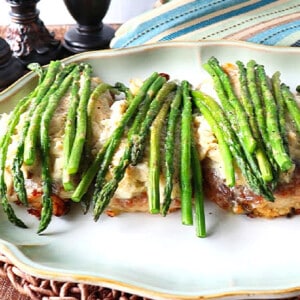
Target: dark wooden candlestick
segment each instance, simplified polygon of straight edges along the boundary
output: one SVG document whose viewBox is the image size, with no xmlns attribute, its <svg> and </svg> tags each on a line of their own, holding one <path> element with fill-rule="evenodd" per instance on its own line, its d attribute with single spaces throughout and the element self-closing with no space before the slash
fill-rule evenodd
<svg viewBox="0 0 300 300">
<path fill-rule="evenodd" d="M 11 8 L 10 16 L 12 21 L 7 30 L 7 40 L 14 55 L 18 58 L 25 64 L 32 62 L 37 62 L 41 64 L 46 64 L 51 60 L 56 59 L 59 55 L 61 46 L 59 41 L 55 39 L 53 35 L 49 33 L 49 32 L 39 17 L 39 12 L 36 8 L 36 5 L 39 0 L 6 0 Z"/>
<path fill-rule="evenodd" d="M 25 73 L 25 68 L 21 62 L 19 60 L 12 56 L 12 53 L 8 44 L 4 39 L 0 38 L 0 91 L 5 88 L 16 80 L 20 77 Z"/>
<path fill-rule="evenodd" d="M 76 53 L 93 50 L 107 48 L 114 34 L 114 30 L 110 27 L 103 24 L 102 20 L 106 14 L 110 4 L 110 0 L 64 0 L 65 5 L 72 16 L 76 21 L 77 25 L 69 30 L 64 37 L 64 47 L 73 53 Z"/>
</svg>

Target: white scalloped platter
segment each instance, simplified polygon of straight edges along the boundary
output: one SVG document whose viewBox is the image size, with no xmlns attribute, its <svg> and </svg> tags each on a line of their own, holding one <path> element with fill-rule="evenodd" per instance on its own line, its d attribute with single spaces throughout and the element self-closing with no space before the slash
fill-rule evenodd
<svg viewBox="0 0 300 300">
<path fill-rule="evenodd" d="M 10 224 L 1 209 L 0 216 L 0 251 L 11 259 L 16 266 L 34 276 L 62 281 L 72 281 L 105 286 L 156 299 L 276 299 L 300 293 L 300 216 L 270 220 L 249 217 L 227 213 L 210 203 L 206 203 L 206 213 L 208 237 L 204 239 L 196 238 L 194 227 L 181 225 L 180 212 L 164 217 L 139 213 L 125 213 L 113 218 L 103 215 L 98 222 L 94 222 L 91 214 L 83 215 L 79 207 L 74 208 L 68 216 L 54 219 L 43 235 L 37 235 L 38 220 L 27 213 L 25 209 L 17 207 L 16 212 L 30 228 L 20 229 Z M 127 83 L 132 78 L 146 78 L 154 71 L 169 73 L 172 78 L 189 80 L 193 84 L 200 82 L 203 75 L 201 64 L 213 55 L 223 62 L 247 61 L 253 59 L 265 65 L 268 75 L 280 69 L 282 80 L 290 85 L 293 90 L 300 81 L 300 49 L 262 46 L 245 43 L 220 41 L 209 42 L 173 42 L 144 46 L 122 50 L 108 50 L 85 53 L 72 56 L 64 61 L 90 62 L 95 74 L 111 84 L 120 81 Z M 34 74 L 30 73 L 0 94 L 0 113 L 10 111 L 20 97 L 28 92 L 35 82 Z"/>
</svg>

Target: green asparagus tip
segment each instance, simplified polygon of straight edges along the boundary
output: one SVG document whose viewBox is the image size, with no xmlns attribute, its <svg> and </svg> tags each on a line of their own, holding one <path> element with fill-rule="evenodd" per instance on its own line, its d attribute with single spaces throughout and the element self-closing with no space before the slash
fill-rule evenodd
<svg viewBox="0 0 300 300">
<path fill-rule="evenodd" d="M 8 202 L 6 196 L 0 198 L 3 200 L 2 201 L 2 204 L 4 211 L 6 214 L 10 222 L 15 225 L 22 228 L 27 228 L 27 227 L 23 221 L 21 220 L 16 216 L 14 211 L 12 207 Z M 1 190 L 0 192 L 1 194 Z M 1 195 L 3 196 L 3 194 Z"/>
<path fill-rule="evenodd" d="M 21 227 L 19 228 L 27 229 L 28 227 L 25 223 L 19 220 L 20 221 L 16 222 L 16 226 Z"/>
<path fill-rule="evenodd" d="M 46 228 L 47 227 L 41 226 L 40 226 L 37 231 L 37 234 L 42 234 L 42 233 Z"/>
<path fill-rule="evenodd" d="M 187 225 L 192 226 L 193 224 L 193 219 L 183 219 L 182 222 L 183 225 Z"/>
<path fill-rule="evenodd" d="M 129 91 L 129 89 L 124 83 L 118 82 L 114 84 L 116 85 L 113 87 L 121 92 L 124 92 L 125 93 Z"/>
<path fill-rule="evenodd" d="M 68 167 L 67 170 L 68 174 L 71 175 L 76 174 L 78 170 L 77 166 L 70 166 L 72 167 Z"/>
<path fill-rule="evenodd" d="M 25 155 L 24 159 L 24 163 L 28 166 L 32 166 L 34 164 L 34 160 L 32 159 L 32 155 L 30 155 L 31 152 L 26 154 L 29 154 L 29 155 Z"/>
<path fill-rule="evenodd" d="M 259 148 L 256 152 L 256 157 L 258 162 L 259 168 L 261 172 L 262 180 L 263 178 L 264 182 L 270 182 L 273 180 L 273 176 L 272 169 L 268 160 L 266 160 L 265 154 L 262 149 Z"/>
<path fill-rule="evenodd" d="M 79 197 L 76 195 L 72 195 L 71 200 L 74 202 L 80 202 L 81 201 L 81 197 Z"/>
<path fill-rule="evenodd" d="M 168 213 L 168 208 L 167 208 L 163 206 L 161 213 L 163 217 L 166 217 Z"/>
<path fill-rule="evenodd" d="M 196 231 L 196 236 L 200 238 L 206 238 L 207 237 L 207 233 L 205 229 L 200 229 L 202 230 L 197 231 L 199 230 Z"/>
<path fill-rule="evenodd" d="M 27 68 L 31 71 L 35 72 L 40 76 L 44 75 L 43 74 L 43 70 L 40 64 L 35 62 L 36 63 L 31 63 L 27 65 Z"/>
<path fill-rule="evenodd" d="M 65 191 L 73 191 L 75 188 L 74 184 L 71 182 L 65 182 L 63 185 Z"/>
<path fill-rule="evenodd" d="M 284 172 L 289 171 L 293 166 L 293 165 L 292 161 L 288 158 L 288 159 L 284 161 L 281 165 L 281 170 Z"/>
<path fill-rule="evenodd" d="M 97 211 L 96 213 L 94 209 L 94 221 L 97 222 L 98 221 L 100 217 L 102 212 Z"/>
<path fill-rule="evenodd" d="M 150 210 L 151 215 L 152 214 L 156 214 L 160 213 L 160 210 L 156 208 L 154 208 Z"/>
<path fill-rule="evenodd" d="M 49 223 L 50 222 L 40 222 L 37 232 L 37 234 L 40 234 L 48 227 Z"/>
<path fill-rule="evenodd" d="M 28 228 L 27 226 L 23 221 L 16 217 L 12 218 L 14 219 L 9 218 L 12 223 L 21 228 L 25 228 L 24 229 Z"/>
</svg>

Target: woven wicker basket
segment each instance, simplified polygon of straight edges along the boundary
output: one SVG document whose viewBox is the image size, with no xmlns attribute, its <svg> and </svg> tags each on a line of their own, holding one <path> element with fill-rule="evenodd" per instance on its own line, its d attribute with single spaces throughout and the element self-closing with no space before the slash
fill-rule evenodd
<svg viewBox="0 0 300 300">
<path fill-rule="evenodd" d="M 78 283 L 53 281 L 55 280 L 42 279 L 29 275 L 23 272 L 15 266 L 12 263 L 7 257 L 0 253 L 0 276 L 5 277 L 6 275 L 14 287 L 18 292 L 29 297 L 33 300 L 118 300 L 147 300 L 146 298 L 107 288 Z"/>
<path fill-rule="evenodd" d="M 17 291 L 33 300 L 151 300 L 151 299 L 103 287 L 71 282 L 62 282 L 34 277 L 25 273 L 15 266 L 12 263 L 7 257 L 0 253 L 0 276 L 5 277 L 7 276 L 11 283 Z M 300 296 L 289 298 L 283 298 L 286 300 L 300 300 Z M 281 300 L 278 297 L 277 300 Z"/>
</svg>

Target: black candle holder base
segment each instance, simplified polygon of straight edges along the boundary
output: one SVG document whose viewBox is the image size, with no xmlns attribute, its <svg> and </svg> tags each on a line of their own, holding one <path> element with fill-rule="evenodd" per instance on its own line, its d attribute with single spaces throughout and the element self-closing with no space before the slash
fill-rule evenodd
<svg viewBox="0 0 300 300">
<path fill-rule="evenodd" d="M 42 65 L 46 65 L 47 64 L 52 60 L 54 60 L 59 59 L 63 57 L 63 49 L 61 45 L 62 44 L 60 44 L 55 47 L 51 48 L 48 48 L 46 53 L 40 53 L 36 51 L 31 51 L 27 56 L 19 57 L 18 58 L 23 65 L 26 66 L 32 62 L 36 62 Z"/>
<path fill-rule="evenodd" d="M 78 53 L 82 52 L 95 50 L 108 48 L 110 42 L 114 35 L 115 31 L 114 29 L 107 25 L 102 24 L 100 27 L 93 28 L 90 26 L 78 26 L 74 27 L 67 31 L 64 37 L 63 45 L 66 49 L 72 53 Z"/>
<path fill-rule="evenodd" d="M 61 50 L 61 42 L 55 39 L 53 34 L 51 34 L 40 19 L 39 16 L 39 11 L 36 7 L 38 0 L 17 1 L 15 0 L 6 0 L 11 8 L 10 17 L 11 15 L 11 24 L 7 27 L 6 39 L 9 44 L 14 56 L 16 57 L 25 65 L 31 62 L 37 62 L 43 65 L 48 63 L 52 60 L 58 58 Z"/>
<path fill-rule="evenodd" d="M 16 58 L 12 56 L 12 53 L 8 44 L 4 39 L 0 38 L 0 91 L 7 87 L 16 80 L 20 77 L 25 74 L 25 68 L 20 61 Z"/>
</svg>

